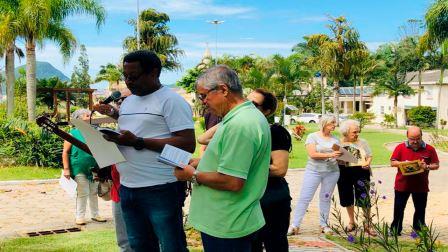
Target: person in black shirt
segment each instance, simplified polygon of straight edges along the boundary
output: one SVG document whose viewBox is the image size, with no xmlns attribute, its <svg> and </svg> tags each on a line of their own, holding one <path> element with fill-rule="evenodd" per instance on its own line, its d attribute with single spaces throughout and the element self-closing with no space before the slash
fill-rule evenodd
<svg viewBox="0 0 448 252">
<path fill-rule="evenodd" d="M 266 224 L 258 233 L 252 244 L 252 251 L 263 251 L 263 246 L 267 252 L 274 251 L 279 252 L 288 251 L 288 246 L 287 233 L 289 225 L 291 208 L 291 199 L 288 184 L 284 178 L 288 168 L 289 156 L 292 146 L 290 134 L 285 128 L 278 124 L 272 124 L 270 128 L 272 141 L 271 148 L 271 163 L 269 169 L 269 177 L 265 193 L 260 202 Z M 273 115 L 277 107 L 277 99 L 272 93 L 262 89 L 256 89 L 247 96 L 248 100 L 252 101 L 255 106 L 267 117 Z M 202 135 L 198 137 L 198 142 L 207 146 L 219 126 L 219 124 L 209 129 Z"/>
</svg>

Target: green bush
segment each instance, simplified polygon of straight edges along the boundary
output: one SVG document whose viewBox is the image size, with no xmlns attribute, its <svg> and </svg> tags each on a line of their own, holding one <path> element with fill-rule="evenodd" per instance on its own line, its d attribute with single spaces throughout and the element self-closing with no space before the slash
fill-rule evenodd
<svg viewBox="0 0 448 252">
<path fill-rule="evenodd" d="M 395 118 L 393 114 L 384 114 L 384 119 L 382 123 L 384 126 L 388 127 L 392 127 L 395 123 Z"/>
<path fill-rule="evenodd" d="M 60 167 L 63 142 L 60 138 L 53 134 L 44 131 L 35 124 L 19 119 L 0 119 L 0 142 L 2 143 L 0 146 L 0 165 L 15 165 L 55 167 Z"/>
<path fill-rule="evenodd" d="M 411 109 L 407 112 L 407 116 L 411 124 L 421 127 L 429 127 L 433 126 L 433 125 L 436 120 L 437 114 L 436 116 L 436 111 L 434 111 L 431 107 L 427 106 L 419 106 Z"/>
<path fill-rule="evenodd" d="M 372 113 L 363 113 L 357 112 L 350 116 L 349 118 L 352 119 L 359 121 L 360 123 L 361 128 L 362 128 L 367 124 L 371 122 L 375 117 L 376 116 Z"/>
</svg>

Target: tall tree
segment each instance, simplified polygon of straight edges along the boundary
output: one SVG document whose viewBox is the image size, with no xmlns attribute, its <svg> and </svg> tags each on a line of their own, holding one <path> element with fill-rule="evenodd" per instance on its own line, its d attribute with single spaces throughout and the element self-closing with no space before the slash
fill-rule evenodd
<svg viewBox="0 0 448 252">
<path fill-rule="evenodd" d="M 75 66 L 71 78 L 71 87 L 76 88 L 89 88 L 89 86 L 92 82 L 91 77 L 88 72 L 89 70 L 89 61 L 85 45 L 81 45 L 80 48 L 80 55 L 78 59 L 78 66 Z"/>
<path fill-rule="evenodd" d="M 364 82 L 367 76 L 380 65 L 379 64 L 366 50 L 364 54 L 360 56 L 359 61 L 355 66 L 354 71 L 355 75 L 358 77 L 360 86 L 360 95 L 359 93 L 360 103 L 359 112 L 363 113 L 364 111 L 363 100 L 364 86 Z"/>
<path fill-rule="evenodd" d="M 139 16 L 140 44 L 140 49 L 146 49 L 154 52 L 158 55 L 162 62 L 162 64 L 165 69 L 172 70 L 180 69 L 181 66 L 178 58 L 183 55 L 184 51 L 178 48 L 178 41 L 176 37 L 169 32 L 168 24 L 170 20 L 169 16 L 165 13 L 156 11 L 155 9 L 148 9 L 141 12 Z M 138 46 L 136 36 L 129 36 L 123 41 L 123 46 L 128 52 L 137 50 Z M 134 26 L 135 32 L 137 32 L 137 22 L 131 19 L 128 23 Z"/>
<path fill-rule="evenodd" d="M 331 32 L 331 36 L 323 34 L 315 34 L 308 36 L 308 45 L 319 48 L 319 56 L 321 57 L 322 69 L 333 81 L 333 90 L 334 98 L 333 102 L 334 112 L 338 123 L 339 121 L 339 83 L 344 80 L 349 80 L 353 73 L 353 65 L 358 61 L 358 56 L 366 50 L 365 44 L 360 41 L 358 32 L 352 27 L 348 23 L 344 15 L 336 18 L 331 17 L 328 27 Z"/>
<path fill-rule="evenodd" d="M 17 27 L 17 5 L 11 4 L 5 4 L 0 1 L 0 54 L 5 56 L 5 77 L 6 81 L 7 103 L 7 115 L 10 116 L 14 113 L 14 90 L 15 76 L 14 72 L 15 68 L 15 54 L 20 58 L 24 57 L 24 54 L 22 50 L 16 46 L 15 41 L 19 34 Z"/>
<path fill-rule="evenodd" d="M 110 64 L 100 66 L 100 70 L 95 79 L 95 82 L 104 81 L 108 81 L 109 83 L 109 89 L 111 90 L 118 89 L 120 79 L 121 81 L 122 79 L 122 72 L 120 68 L 113 64 L 109 63 Z"/>
<path fill-rule="evenodd" d="M 90 15 L 96 18 L 97 27 L 104 23 L 105 17 L 105 9 L 95 0 L 85 0 L 81 1 L 75 0 L 0 0 L 0 5 L 11 5 L 16 6 L 18 18 L 17 26 L 19 34 L 25 41 L 26 50 L 27 102 L 28 120 L 35 121 L 36 91 L 36 57 L 35 50 L 37 44 L 43 44 L 45 40 L 51 40 L 59 45 L 62 56 L 66 61 L 72 55 L 76 46 L 76 39 L 64 22 L 67 17 L 72 15 L 79 14 Z"/>
</svg>

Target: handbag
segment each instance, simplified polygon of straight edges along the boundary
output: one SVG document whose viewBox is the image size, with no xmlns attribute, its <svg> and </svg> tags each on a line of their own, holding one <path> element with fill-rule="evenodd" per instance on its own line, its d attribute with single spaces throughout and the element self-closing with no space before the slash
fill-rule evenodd
<svg viewBox="0 0 448 252">
<path fill-rule="evenodd" d="M 98 191 L 97 193 L 100 198 L 106 201 L 110 201 L 111 199 L 111 197 L 110 193 L 112 185 L 112 181 L 108 180 L 102 182 L 100 181 L 98 184 Z"/>
</svg>

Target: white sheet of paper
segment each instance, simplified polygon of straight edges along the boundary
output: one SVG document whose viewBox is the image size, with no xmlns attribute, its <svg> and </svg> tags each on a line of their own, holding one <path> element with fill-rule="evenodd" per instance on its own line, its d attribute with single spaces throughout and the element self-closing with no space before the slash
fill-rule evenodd
<svg viewBox="0 0 448 252">
<path fill-rule="evenodd" d="M 180 167 L 183 165 L 187 165 L 190 160 L 192 155 L 193 154 L 173 146 L 166 144 L 163 150 L 158 159 L 158 161 L 175 167 Z"/>
<path fill-rule="evenodd" d="M 345 149 L 341 147 L 339 149 L 340 152 L 341 150 L 342 154 L 337 160 L 340 160 L 346 162 L 353 163 L 357 163 L 358 161 L 356 157 Z"/>
<path fill-rule="evenodd" d="M 89 124 L 81 120 L 77 119 L 72 119 L 71 122 L 75 127 L 79 129 L 86 141 L 86 143 L 89 148 L 99 167 L 103 168 L 110 165 L 118 163 L 125 162 L 126 160 L 120 151 L 115 143 L 107 141 L 103 138 L 103 134 L 95 129 Z"/>
<path fill-rule="evenodd" d="M 62 170 L 61 176 L 59 180 L 59 183 L 61 187 L 71 198 L 75 198 L 77 193 L 76 191 L 77 187 L 77 183 L 72 179 L 73 178 L 67 179 L 64 175 Z"/>
</svg>

